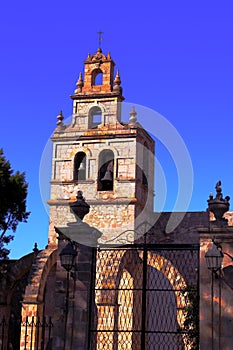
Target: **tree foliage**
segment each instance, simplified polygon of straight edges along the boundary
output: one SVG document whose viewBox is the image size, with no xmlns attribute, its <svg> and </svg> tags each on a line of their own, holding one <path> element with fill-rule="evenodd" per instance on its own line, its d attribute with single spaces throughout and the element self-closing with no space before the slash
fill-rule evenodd
<svg viewBox="0 0 233 350">
<path fill-rule="evenodd" d="M 198 350 L 199 348 L 199 303 L 198 292 L 197 287 L 192 285 L 188 285 L 182 292 L 186 299 L 186 306 L 184 310 L 185 315 L 185 319 L 184 323 L 183 328 L 186 334 L 186 338 L 185 340 L 187 345 L 191 347 L 189 348 L 193 350 Z"/>
<path fill-rule="evenodd" d="M 18 171 L 15 172 L 12 170 L 10 162 L 4 157 L 3 149 L 0 149 L 0 259 L 6 259 L 10 251 L 5 247 L 14 237 L 14 235 L 6 233 L 9 231 L 15 232 L 19 222 L 27 222 L 27 219 L 30 213 L 26 211 L 26 201 L 28 185 L 25 180 L 25 173 L 21 173 Z"/>
</svg>

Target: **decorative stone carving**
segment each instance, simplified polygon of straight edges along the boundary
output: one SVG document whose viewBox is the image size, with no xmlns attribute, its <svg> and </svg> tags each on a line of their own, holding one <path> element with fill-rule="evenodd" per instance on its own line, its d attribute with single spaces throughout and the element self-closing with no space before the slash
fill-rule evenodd
<svg viewBox="0 0 233 350">
<path fill-rule="evenodd" d="M 221 186 L 221 181 L 218 181 L 215 187 L 216 189 L 216 196 L 214 199 L 212 193 L 210 195 L 208 201 L 207 199 L 208 205 L 208 210 L 214 214 L 216 221 L 214 222 L 218 225 L 227 225 L 228 221 L 227 219 L 223 218 L 224 213 L 226 213 L 229 209 L 230 202 L 229 204 L 230 197 L 226 195 L 225 199 L 223 198 Z"/>
<path fill-rule="evenodd" d="M 75 222 L 67 222 L 67 226 L 61 227 L 55 227 L 55 231 L 59 234 L 60 238 L 64 236 L 68 239 L 86 246 L 96 246 L 97 244 L 98 238 L 100 238 L 102 234 L 100 231 L 84 222 L 82 220 L 87 213 L 89 213 L 90 206 L 85 201 L 82 191 L 78 191 L 77 197 L 77 201 L 70 204 L 71 211 L 74 213 L 77 221 Z"/>
<path fill-rule="evenodd" d="M 64 118 L 62 111 L 62 109 L 57 117 L 58 121 L 57 122 L 57 126 L 63 126 L 63 122 Z"/>
<path fill-rule="evenodd" d="M 116 76 L 114 82 L 115 86 L 113 88 L 114 91 L 118 91 L 122 92 L 122 87 L 120 86 L 121 84 L 121 80 L 119 72 L 119 70 L 117 70 Z"/>
<path fill-rule="evenodd" d="M 90 62 L 91 61 L 93 62 L 98 61 L 102 61 L 111 60 L 111 57 L 109 52 L 107 56 L 106 56 L 102 53 L 102 49 L 100 48 L 99 47 L 96 53 L 92 55 L 88 55 L 88 56 L 86 61 Z"/>
<path fill-rule="evenodd" d="M 81 71 L 78 79 L 78 80 L 76 84 L 77 88 L 75 91 L 75 93 L 83 92 L 82 91 L 82 87 L 84 86 L 83 79 Z"/>
<path fill-rule="evenodd" d="M 79 190 L 76 197 L 77 199 L 76 201 L 70 204 L 71 211 L 75 214 L 75 216 L 82 220 L 83 220 L 84 216 L 89 213 L 90 207 L 90 205 L 85 202 L 85 197 L 84 199 L 82 191 Z"/>
<path fill-rule="evenodd" d="M 135 125 L 137 121 L 136 115 L 138 114 L 136 112 L 134 106 L 132 106 L 132 108 L 129 114 L 130 114 L 129 124 L 133 126 L 135 126 Z"/>
</svg>

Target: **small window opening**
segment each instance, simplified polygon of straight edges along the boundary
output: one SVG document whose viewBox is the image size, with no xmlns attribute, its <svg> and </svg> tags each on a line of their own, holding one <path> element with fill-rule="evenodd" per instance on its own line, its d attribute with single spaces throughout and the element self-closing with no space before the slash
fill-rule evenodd
<svg viewBox="0 0 233 350">
<path fill-rule="evenodd" d="M 78 152 L 75 157 L 74 162 L 74 177 L 73 175 L 74 180 L 86 180 L 86 154 L 83 152 Z"/>
<path fill-rule="evenodd" d="M 96 127 L 100 124 L 102 123 L 102 112 L 100 108 L 98 107 L 93 107 L 90 111 L 90 126 L 91 128 Z"/>
<path fill-rule="evenodd" d="M 94 124 L 100 124 L 102 120 L 102 115 L 101 111 L 98 111 L 94 113 L 92 119 Z"/>
<path fill-rule="evenodd" d="M 113 186 L 114 178 L 113 180 L 114 174 L 114 155 L 112 151 L 110 150 L 105 150 L 100 153 L 99 160 L 98 182 L 98 191 L 111 191 L 113 190 Z"/>
<path fill-rule="evenodd" d="M 102 85 L 103 83 L 103 74 L 101 70 L 99 69 L 97 69 L 93 71 L 92 74 L 92 84 L 93 86 L 98 85 Z"/>
</svg>

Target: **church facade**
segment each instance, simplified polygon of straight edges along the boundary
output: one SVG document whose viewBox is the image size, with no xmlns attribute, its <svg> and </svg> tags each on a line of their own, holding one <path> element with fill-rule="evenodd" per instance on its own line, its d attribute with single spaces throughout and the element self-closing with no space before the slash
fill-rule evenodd
<svg viewBox="0 0 233 350">
<path fill-rule="evenodd" d="M 157 213 L 153 211 L 154 193 L 154 169 L 155 141 L 137 120 L 137 114 L 133 106 L 126 122 L 122 120 L 122 104 L 124 100 L 119 71 L 115 71 L 115 64 L 109 52 L 106 56 L 99 47 L 96 53 L 88 55 L 84 63 L 84 74 L 80 73 L 76 89 L 71 97 L 73 102 L 72 121 L 66 126 L 62 112 L 58 116 L 57 126 L 51 139 L 53 144 L 50 205 L 50 221 L 47 248 L 39 252 L 36 247 L 33 252 L 19 261 L 5 263 L 6 274 L 1 278 L 0 307 L 4 320 L 1 324 L 1 349 L 114 350 L 142 350 L 231 349 L 232 339 L 233 286 L 231 280 L 231 255 L 233 251 L 232 216 L 230 212 L 225 215 L 228 221 L 221 218 L 212 221 L 209 212 L 188 212 L 183 215 L 183 219 L 172 232 L 166 234 L 166 226 L 171 213 Z M 205 263 L 205 254 L 213 244 L 223 253 L 223 268 L 210 273 Z M 61 260 L 68 252 L 77 259 L 69 268 Z M 225 205 L 229 202 L 223 198 L 218 186 L 215 201 Z M 20 314 L 22 319 L 17 325 L 14 321 Z M 15 329 L 12 336 L 13 322 Z"/>
</svg>

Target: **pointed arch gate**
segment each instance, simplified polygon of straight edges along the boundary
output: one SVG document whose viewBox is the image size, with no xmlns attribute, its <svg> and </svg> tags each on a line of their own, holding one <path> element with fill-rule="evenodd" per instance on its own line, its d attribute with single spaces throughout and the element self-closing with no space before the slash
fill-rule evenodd
<svg viewBox="0 0 233 350">
<path fill-rule="evenodd" d="M 198 349 L 199 339 L 198 319 L 199 311 L 199 284 L 198 280 L 199 262 L 199 246 L 195 245 L 153 244 L 133 244 L 119 247 L 109 246 L 100 246 L 96 253 L 95 277 L 93 283 L 92 305 L 90 312 L 91 318 L 89 344 L 88 349 L 97 350 L 180 350 Z"/>
</svg>

